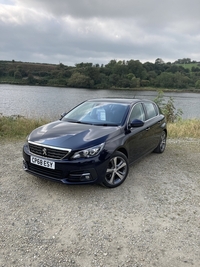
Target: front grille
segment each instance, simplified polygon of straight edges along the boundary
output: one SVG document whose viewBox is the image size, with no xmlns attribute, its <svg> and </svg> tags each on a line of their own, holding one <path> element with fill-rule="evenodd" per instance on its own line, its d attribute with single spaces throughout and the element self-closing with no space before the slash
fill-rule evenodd
<svg viewBox="0 0 200 267">
<path fill-rule="evenodd" d="M 39 166 L 29 163 L 28 166 L 29 170 L 34 172 L 38 174 L 38 175 L 42 175 L 50 177 L 56 179 L 60 180 L 63 179 L 63 172 L 61 170 L 51 169 L 46 168 Z"/>
<path fill-rule="evenodd" d="M 30 143 L 29 141 L 29 148 L 31 153 L 44 157 L 48 158 L 57 159 L 62 159 L 66 157 L 70 152 L 72 150 L 68 149 L 61 149 L 55 148 L 48 146 L 39 145 L 34 143 Z"/>
</svg>

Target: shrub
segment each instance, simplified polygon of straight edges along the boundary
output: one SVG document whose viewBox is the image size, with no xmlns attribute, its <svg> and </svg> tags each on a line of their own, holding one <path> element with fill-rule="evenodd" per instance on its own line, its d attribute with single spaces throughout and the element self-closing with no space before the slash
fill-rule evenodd
<svg viewBox="0 0 200 267">
<path fill-rule="evenodd" d="M 159 90 L 161 91 L 158 91 L 158 95 L 157 96 L 154 100 L 159 106 L 161 109 L 166 118 L 167 122 L 171 122 L 172 123 L 176 121 L 180 120 L 183 113 L 181 109 L 176 110 L 176 109 L 174 105 L 174 100 L 171 96 L 167 102 L 165 102 L 164 98 L 163 91 Z"/>
<path fill-rule="evenodd" d="M 197 80 L 195 84 L 195 88 L 198 89 L 200 89 L 200 80 Z"/>
</svg>

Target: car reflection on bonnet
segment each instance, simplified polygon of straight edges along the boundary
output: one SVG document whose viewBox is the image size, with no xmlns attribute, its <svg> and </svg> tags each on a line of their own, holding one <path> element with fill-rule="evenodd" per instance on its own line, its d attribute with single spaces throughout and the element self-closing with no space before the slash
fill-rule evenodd
<svg viewBox="0 0 200 267">
<path fill-rule="evenodd" d="M 102 98 L 100 99 L 91 99 L 83 102 L 68 112 L 62 115 L 61 119 L 42 126 L 32 131 L 29 136 L 27 142 L 23 147 L 23 164 L 25 170 L 37 176 L 67 184 L 83 184 L 94 183 L 101 184 L 109 188 L 117 187 L 124 182 L 128 174 L 130 164 L 136 161 L 147 154 L 152 152 L 163 153 L 166 147 L 167 129 L 165 117 L 156 103 L 149 100 L 136 99 Z"/>
</svg>

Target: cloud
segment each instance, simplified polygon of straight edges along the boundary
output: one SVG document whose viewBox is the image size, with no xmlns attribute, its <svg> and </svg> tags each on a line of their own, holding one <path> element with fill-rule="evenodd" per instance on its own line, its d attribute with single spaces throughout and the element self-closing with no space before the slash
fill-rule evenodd
<svg viewBox="0 0 200 267">
<path fill-rule="evenodd" d="M 139 17 L 156 19 L 156 18 L 164 20 L 167 16 L 168 20 L 176 18 L 178 19 L 184 15 L 187 17 L 198 17 L 199 10 L 200 4 L 198 0 L 193 0 L 189 1 L 185 0 L 170 0 L 166 1 L 154 0 L 111 0 L 107 1 L 103 0 L 60 0 L 56 1 L 52 0 L 17 0 L 16 2 L 22 6 L 33 7 L 40 8 L 49 12 L 56 15 L 61 16 L 69 15 L 73 17 L 84 18 L 88 17 L 115 18 Z"/>
<path fill-rule="evenodd" d="M 4 1 L 0 0 L 0 30 L 1 34 L 0 45 L 0 59 L 53 63 L 62 63 L 70 65 L 81 62 L 89 62 L 102 64 L 106 64 L 112 59 L 123 60 L 138 59 L 142 61 L 155 61 L 156 58 L 161 57 L 165 61 L 174 61 L 179 58 L 189 57 L 195 60 L 200 60 L 199 43 L 200 36 L 199 32 L 200 22 L 199 16 L 200 2 L 196 0 L 187 1 L 183 0 L 169 0 L 164 2 L 159 0 L 111 0 L 107 1 L 99 0 L 61 0 L 57 1 L 45 0 L 16 0 Z"/>
</svg>

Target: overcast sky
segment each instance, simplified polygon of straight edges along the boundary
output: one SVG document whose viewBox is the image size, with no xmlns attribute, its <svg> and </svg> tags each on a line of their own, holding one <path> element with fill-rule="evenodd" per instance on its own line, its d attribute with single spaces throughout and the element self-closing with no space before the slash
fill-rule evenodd
<svg viewBox="0 0 200 267">
<path fill-rule="evenodd" d="M 77 63 L 85 62 L 90 62 L 94 64 L 107 64 L 111 59 L 122 60 L 128 60 L 132 59 L 144 62 L 150 61 L 154 63 L 157 58 L 161 58 L 166 62 L 173 62 L 178 59 L 189 58 L 200 62 L 200 0 L 85 0 L 0 0 L 0 60 L 15 60 L 15 61 L 63 64 L 73 66 Z"/>
</svg>

